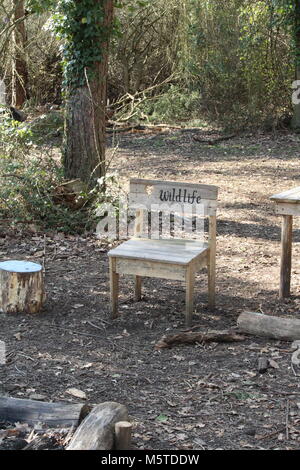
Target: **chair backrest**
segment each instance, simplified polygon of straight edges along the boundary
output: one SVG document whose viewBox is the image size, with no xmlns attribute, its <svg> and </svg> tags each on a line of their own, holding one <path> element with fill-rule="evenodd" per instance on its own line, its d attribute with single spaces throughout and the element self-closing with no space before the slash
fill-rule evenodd
<svg viewBox="0 0 300 470">
<path fill-rule="evenodd" d="M 154 238 L 165 238 L 166 232 L 162 230 L 162 225 L 163 219 L 170 227 L 170 219 L 172 225 L 180 226 L 179 232 L 195 232 L 195 228 L 197 219 L 207 216 L 212 217 L 216 216 L 217 205 L 218 187 L 210 185 L 158 180 L 138 179 L 130 179 L 129 207 L 136 210 L 135 228 L 134 232 L 136 236 Z M 156 213 L 160 215 L 158 224 L 154 227 L 153 216 L 150 220 L 151 229 L 149 232 L 149 213 Z"/>
</svg>

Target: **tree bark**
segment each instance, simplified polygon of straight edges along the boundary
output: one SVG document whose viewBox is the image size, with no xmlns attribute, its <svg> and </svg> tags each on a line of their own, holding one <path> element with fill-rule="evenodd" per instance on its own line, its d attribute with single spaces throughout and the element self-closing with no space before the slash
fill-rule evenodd
<svg viewBox="0 0 300 470">
<path fill-rule="evenodd" d="M 94 79 L 88 80 L 88 69 L 85 75 L 85 85 L 71 91 L 66 106 L 65 131 L 64 166 L 65 174 L 66 179 L 74 179 L 78 178 L 92 186 L 93 180 L 105 175 L 105 143 L 106 117 L 107 85 L 108 61 L 108 53 L 109 43 L 105 42 L 94 47 L 101 47 L 102 56 L 102 60 L 94 65 Z M 104 3 L 104 26 L 110 27 L 113 19 L 113 0 L 106 0 Z"/>
<path fill-rule="evenodd" d="M 295 22 L 294 37 L 296 53 L 295 64 L 295 79 L 299 81 L 300 79 L 300 0 L 295 0 Z M 298 104 L 294 104 L 293 117 L 292 116 L 291 127 L 294 129 L 300 129 L 300 103 L 296 103 Z"/>
<path fill-rule="evenodd" d="M 12 37 L 13 49 L 12 83 L 12 105 L 18 108 L 22 107 L 27 98 L 28 82 L 28 72 L 26 56 L 26 48 L 27 38 L 25 21 L 20 19 L 25 17 L 25 0 L 13 0 L 14 13 L 12 21 L 17 22 L 14 28 Z"/>
</svg>

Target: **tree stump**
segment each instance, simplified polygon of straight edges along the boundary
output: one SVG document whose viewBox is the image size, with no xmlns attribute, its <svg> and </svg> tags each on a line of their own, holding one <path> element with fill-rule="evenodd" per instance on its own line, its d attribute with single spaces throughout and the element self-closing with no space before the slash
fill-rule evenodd
<svg viewBox="0 0 300 470">
<path fill-rule="evenodd" d="M 38 264 L 30 262 L 13 260 L 13 261 L 0 262 L 0 311 L 7 313 L 38 313 L 41 309 L 45 298 L 42 266 Z"/>
</svg>

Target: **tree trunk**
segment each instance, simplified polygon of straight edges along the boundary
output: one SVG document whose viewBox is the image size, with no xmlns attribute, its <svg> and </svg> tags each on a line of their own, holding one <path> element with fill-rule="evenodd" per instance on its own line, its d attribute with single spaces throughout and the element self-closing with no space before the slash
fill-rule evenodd
<svg viewBox="0 0 300 470">
<path fill-rule="evenodd" d="M 64 161 L 65 177 L 70 180 L 79 178 L 86 183 L 91 184 L 92 179 L 102 177 L 105 172 L 105 111 L 106 93 L 104 93 L 104 84 L 97 93 L 97 87 L 93 83 L 90 87 L 86 86 L 74 90 L 68 100 L 66 107 L 65 136 L 65 148 Z M 97 75 L 100 75 L 98 71 Z"/>
<path fill-rule="evenodd" d="M 14 29 L 12 38 L 13 48 L 12 84 L 12 105 L 18 108 L 22 107 L 27 98 L 28 78 L 28 71 L 26 57 L 26 48 L 27 38 L 25 22 L 20 19 L 25 17 L 25 0 L 13 0 L 14 13 L 12 21 L 17 22 Z"/>
<path fill-rule="evenodd" d="M 294 37 L 296 54 L 295 65 L 295 80 L 300 81 L 300 0 L 295 0 L 295 30 Z M 294 106 L 293 115 L 291 123 L 291 127 L 294 129 L 300 129 L 300 103 L 296 103 Z"/>
<path fill-rule="evenodd" d="M 94 47 L 101 47 L 102 58 L 101 62 L 94 64 L 94 76 L 90 81 L 88 78 L 88 71 L 86 71 L 85 78 L 86 84 L 70 92 L 66 107 L 64 161 L 65 177 L 68 179 L 74 179 L 78 178 L 92 186 L 92 181 L 105 175 L 105 144 L 107 85 L 108 61 L 108 50 L 109 44 L 106 42 Z M 104 3 L 104 26 L 110 26 L 113 19 L 113 0 L 106 0 Z"/>
</svg>

